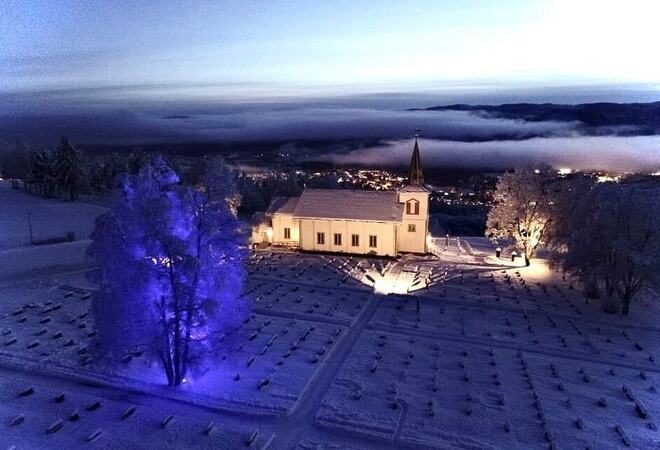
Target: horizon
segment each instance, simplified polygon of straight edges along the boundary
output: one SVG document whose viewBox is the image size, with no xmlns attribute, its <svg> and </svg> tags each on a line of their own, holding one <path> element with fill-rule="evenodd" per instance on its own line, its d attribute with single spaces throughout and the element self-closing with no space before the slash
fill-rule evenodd
<svg viewBox="0 0 660 450">
<path fill-rule="evenodd" d="M 572 117 L 560 121 L 452 111 L 408 111 L 451 104 L 496 105 L 515 103 L 579 104 L 609 102 L 622 104 L 660 102 L 660 62 L 650 57 L 660 34 L 652 19 L 660 14 L 660 5 L 650 0 L 614 1 L 584 1 L 576 5 L 567 0 L 532 1 L 508 0 L 495 4 L 482 0 L 466 5 L 461 2 L 421 0 L 413 4 L 367 1 L 360 4 L 339 0 L 318 5 L 282 1 L 245 3 L 177 0 L 166 4 L 149 1 L 126 5 L 109 1 L 31 2 L 29 9 L 20 1 L 5 1 L 1 17 L 0 76 L 0 142 L 23 142 L 35 145 L 52 145 L 65 135 L 82 146 L 202 143 L 249 143 L 280 142 L 285 146 L 304 147 L 304 141 L 348 142 L 347 147 L 327 157 L 344 160 L 367 142 L 378 141 L 352 162 L 371 160 L 375 151 L 404 145 L 417 127 L 435 148 L 468 148 L 464 155 L 481 151 L 487 146 L 514 148 L 513 154 L 525 161 L 534 160 L 539 147 L 550 163 L 624 161 L 627 168 L 660 169 L 660 123 L 642 127 L 617 119 L 612 126 L 589 127 Z M 470 166 L 468 159 L 458 160 L 456 166 Z M 567 149 L 581 154 L 566 158 Z"/>
</svg>

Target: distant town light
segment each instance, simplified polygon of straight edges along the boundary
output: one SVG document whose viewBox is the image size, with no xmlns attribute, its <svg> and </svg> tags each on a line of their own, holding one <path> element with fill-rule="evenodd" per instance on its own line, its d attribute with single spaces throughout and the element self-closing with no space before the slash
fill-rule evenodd
<svg viewBox="0 0 660 450">
<path fill-rule="evenodd" d="M 572 169 L 570 168 L 559 168 L 558 173 L 561 175 L 567 175 L 572 173 Z"/>
<path fill-rule="evenodd" d="M 612 182 L 619 182 L 620 178 L 619 176 L 612 176 L 606 175 L 602 175 L 597 177 L 597 182 L 599 183 Z"/>
</svg>

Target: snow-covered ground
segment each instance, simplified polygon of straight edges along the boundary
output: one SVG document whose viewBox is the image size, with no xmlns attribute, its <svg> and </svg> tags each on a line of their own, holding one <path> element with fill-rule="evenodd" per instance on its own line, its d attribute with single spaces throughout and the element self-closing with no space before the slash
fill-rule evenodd
<svg viewBox="0 0 660 450">
<path fill-rule="evenodd" d="M 595 301 L 586 302 L 575 283 L 551 272 L 540 259 L 527 269 L 494 258 L 492 246 L 480 239 L 454 239 L 434 257 L 406 257 L 396 262 L 383 259 L 261 251 L 252 254 L 243 294 L 253 302 L 253 312 L 237 339 L 228 344 L 215 369 L 175 390 L 165 387 L 158 369 L 147 364 L 137 341 L 134 351 L 109 363 L 94 353 L 95 321 L 90 306 L 95 287 L 87 276 L 94 269 L 59 270 L 0 279 L 0 443 L 3 448 L 319 448 L 568 449 L 659 448 L 658 420 L 660 413 L 659 327 L 657 297 L 635 304 L 629 318 L 604 314 Z"/>
<path fill-rule="evenodd" d="M 93 229 L 95 218 L 105 210 L 102 206 L 81 202 L 70 203 L 57 199 L 45 199 L 16 189 L 12 189 L 10 183 L 0 180 L 0 252 L 6 250 L 30 245 L 30 221 L 32 225 L 32 235 L 34 241 L 62 238 L 69 232 L 74 233 L 76 239 L 87 239 Z"/>
</svg>

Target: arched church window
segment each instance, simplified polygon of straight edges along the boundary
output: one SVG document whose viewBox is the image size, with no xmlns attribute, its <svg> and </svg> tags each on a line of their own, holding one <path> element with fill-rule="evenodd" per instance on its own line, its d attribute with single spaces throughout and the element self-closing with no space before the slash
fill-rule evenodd
<svg viewBox="0 0 660 450">
<path fill-rule="evenodd" d="M 418 215 L 419 213 L 419 203 L 416 199 L 412 199 L 406 202 L 406 214 L 411 215 Z"/>
</svg>

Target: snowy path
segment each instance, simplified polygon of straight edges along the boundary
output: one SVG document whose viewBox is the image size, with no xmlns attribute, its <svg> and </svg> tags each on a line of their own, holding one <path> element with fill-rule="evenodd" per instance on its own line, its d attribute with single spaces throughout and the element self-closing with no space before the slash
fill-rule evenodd
<svg viewBox="0 0 660 450">
<path fill-rule="evenodd" d="M 274 444 L 274 448 L 292 448 L 300 439 L 303 433 L 310 427 L 314 425 L 316 412 L 326 392 L 352 349 L 374 314 L 377 308 L 377 297 L 372 297 L 349 328 L 335 345 L 332 352 L 319 368 L 294 407 L 289 413 L 286 423 L 285 421 L 287 433 L 277 435 Z"/>
</svg>

